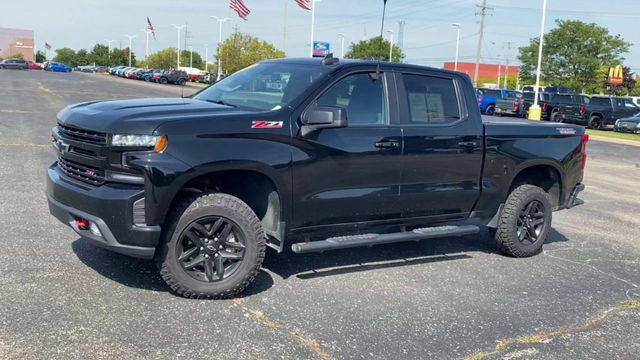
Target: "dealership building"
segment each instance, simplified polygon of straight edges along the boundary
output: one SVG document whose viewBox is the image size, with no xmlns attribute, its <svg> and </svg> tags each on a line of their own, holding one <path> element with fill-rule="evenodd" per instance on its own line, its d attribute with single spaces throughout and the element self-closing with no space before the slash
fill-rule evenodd
<svg viewBox="0 0 640 360">
<path fill-rule="evenodd" d="M 496 83 L 498 78 L 500 78 L 502 83 L 506 74 L 509 79 L 516 79 L 519 74 L 519 67 L 517 66 L 501 64 L 494 64 L 480 63 L 478 69 L 478 83 Z M 458 62 L 457 66 L 457 70 L 466 73 L 472 80 L 475 73 L 475 62 Z M 454 70 L 455 66 L 455 62 L 445 62 L 443 68 L 449 70 Z"/>
<path fill-rule="evenodd" d="M 28 61 L 34 61 L 34 32 L 31 30 L 4 28 L 0 28 L 0 58 L 8 58 L 16 56 L 21 53 L 23 58 Z"/>
</svg>

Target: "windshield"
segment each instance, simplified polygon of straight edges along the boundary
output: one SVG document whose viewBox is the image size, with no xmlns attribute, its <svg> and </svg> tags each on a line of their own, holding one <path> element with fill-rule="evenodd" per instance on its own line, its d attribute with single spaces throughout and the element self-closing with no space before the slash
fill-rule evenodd
<svg viewBox="0 0 640 360">
<path fill-rule="evenodd" d="M 194 99 L 223 104 L 231 106 L 253 109 L 260 111 L 276 110 L 287 105 L 295 99 L 314 82 L 329 70 L 324 66 L 283 63 L 260 63 L 235 73 L 197 94 Z"/>
</svg>

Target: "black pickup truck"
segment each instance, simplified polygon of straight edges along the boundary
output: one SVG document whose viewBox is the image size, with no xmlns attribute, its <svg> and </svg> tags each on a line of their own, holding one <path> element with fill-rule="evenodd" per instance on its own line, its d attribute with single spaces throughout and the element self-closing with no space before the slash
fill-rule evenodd
<svg viewBox="0 0 640 360">
<path fill-rule="evenodd" d="M 634 115 L 640 112 L 640 108 L 630 98 L 601 96 L 593 96 L 585 106 L 580 106 L 577 113 L 575 105 L 572 109 L 562 110 L 560 113 L 562 122 L 574 123 L 586 126 L 590 128 L 597 129 L 613 126 L 618 119 L 629 117 Z"/>
<path fill-rule="evenodd" d="M 566 116 L 573 116 L 571 115 L 580 116 L 586 112 L 586 107 L 590 100 L 589 96 L 578 94 L 552 94 L 548 102 L 548 112 L 549 114 L 548 119 L 553 122 L 563 122 L 563 114 Z"/>
<path fill-rule="evenodd" d="M 523 257 L 539 253 L 551 226 L 552 212 L 582 203 L 576 196 L 581 191 L 587 139 L 583 127 L 518 120 L 482 120 L 470 78 L 460 73 L 404 64 L 338 60 L 330 57 L 323 59 L 282 59 L 262 62 L 234 74 L 188 98 L 173 98 L 91 102 L 69 106 L 60 112 L 52 134 L 58 160 L 47 169 L 47 195 L 51 214 L 91 242 L 119 253 L 157 260 L 161 275 L 175 293 L 192 298 L 219 298 L 232 296 L 243 290 L 257 275 L 267 248 L 305 253 L 452 236 L 478 235 L 484 225 L 489 227 L 499 249 L 512 256 Z"/>
</svg>

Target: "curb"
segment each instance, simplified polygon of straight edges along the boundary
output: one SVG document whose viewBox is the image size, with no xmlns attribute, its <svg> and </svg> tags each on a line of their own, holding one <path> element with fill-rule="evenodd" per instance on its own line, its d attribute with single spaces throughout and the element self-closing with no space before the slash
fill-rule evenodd
<svg viewBox="0 0 640 360">
<path fill-rule="evenodd" d="M 640 147 L 640 141 L 634 141 L 630 140 L 613 138 L 604 136 L 594 135 L 589 134 L 589 139 L 594 141 L 598 141 L 612 143 L 623 145 L 627 145 L 631 146 Z"/>
</svg>

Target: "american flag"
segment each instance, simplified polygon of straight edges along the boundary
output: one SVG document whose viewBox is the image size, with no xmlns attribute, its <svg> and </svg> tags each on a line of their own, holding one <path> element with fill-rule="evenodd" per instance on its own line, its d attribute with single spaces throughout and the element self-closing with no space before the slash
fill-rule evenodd
<svg viewBox="0 0 640 360">
<path fill-rule="evenodd" d="M 147 18 L 147 24 L 148 22 L 147 30 L 149 30 L 152 34 L 155 41 L 156 39 L 156 37 L 155 30 L 148 16 Z"/>
<path fill-rule="evenodd" d="M 248 20 L 245 18 L 250 14 L 250 10 L 245 6 L 242 0 L 230 0 L 230 8 L 235 11 L 237 12 L 238 16 L 244 20 Z"/>
<path fill-rule="evenodd" d="M 49 50 L 51 49 L 51 45 L 49 43 L 45 42 L 45 47 L 48 51 Z"/>
<path fill-rule="evenodd" d="M 310 11 L 312 10 L 311 5 L 311 1 L 313 0 L 295 0 L 296 3 L 302 8 L 306 10 Z"/>
</svg>

